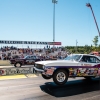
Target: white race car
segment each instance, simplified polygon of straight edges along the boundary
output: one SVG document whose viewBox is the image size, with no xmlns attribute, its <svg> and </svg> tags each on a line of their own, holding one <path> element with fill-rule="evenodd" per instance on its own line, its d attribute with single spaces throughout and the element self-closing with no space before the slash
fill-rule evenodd
<svg viewBox="0 0 100 100">
<path fill-rule="evenodd" d="M 49 61 L 39 61 L 35 63 L 34 71 L 37 75 L 37 73 L 41 73 L 42 77 L 45 79 L 49 79 L 53 78 L 53 81 L 58 85 L 64 85 L 67 81 L 69 76 L 70 77 L 84 77 L 88 79 L 90 79 L 92 77 L 100 77 L 100 58 L 94 55 L 84 54 L 72 54 L 68 56 L 63 60 L 59 60 Z"/>
</svg>

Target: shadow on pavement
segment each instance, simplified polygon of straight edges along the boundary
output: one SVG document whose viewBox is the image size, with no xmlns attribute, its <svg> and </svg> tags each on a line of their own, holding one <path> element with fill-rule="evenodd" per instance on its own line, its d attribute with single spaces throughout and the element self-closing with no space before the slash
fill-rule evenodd
<svg viewBox="0 0 100 100">
<path fill-rule="evenodd" d="M 97 79 L 85 80 L 87 79 L 74 81 L 69 81 L 63 86 L 58 86 L 54 83 L 52 82 L 48 82 L 44 84 L 46 85 L 41 85 L 40 87 L 42 91 L 56 97 L 63 97 L 76 95 L 89 92 L 100 90 L 100 78 L 98 79 Z"/>
</svg>

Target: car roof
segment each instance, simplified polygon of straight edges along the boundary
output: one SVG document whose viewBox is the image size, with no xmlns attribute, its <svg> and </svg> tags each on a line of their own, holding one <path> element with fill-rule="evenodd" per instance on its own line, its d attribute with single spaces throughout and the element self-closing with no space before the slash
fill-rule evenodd
<svg viewBox="0 0 100 100">
<path fill-rule="evenodd" d="M 36 56 L 34 55 L 26 55 L 29 56 Z"/>
<path fill-rule="evenodd" d="M 93 56 L 98 57 L 96 55 L 86 54 L 70 54 L 73 55 L 82 55 Z"/>
</svg>

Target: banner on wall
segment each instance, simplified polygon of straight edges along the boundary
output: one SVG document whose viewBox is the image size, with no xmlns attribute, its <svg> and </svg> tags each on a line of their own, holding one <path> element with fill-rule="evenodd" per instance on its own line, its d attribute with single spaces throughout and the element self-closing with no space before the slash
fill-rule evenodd
<svg viewBox="0 0 100 100">
<path fill-rule="evenodd" d="M 61 45 L 61 42 L 46 42 L 34 41 L 12 41 L 4 40 L 0 40 L 0 44 L 29 44 L 42 45 Z"/>
</svg>

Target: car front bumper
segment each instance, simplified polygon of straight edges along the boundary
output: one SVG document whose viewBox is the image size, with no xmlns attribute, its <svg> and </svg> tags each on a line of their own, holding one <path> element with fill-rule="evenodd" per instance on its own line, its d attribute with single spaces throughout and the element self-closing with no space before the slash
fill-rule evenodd
<svg viewBox="0 0 100 100">
<path fill-rule="evenodd" d="M 34 75 L 35 73 L 38 77 L 40 73 L 41 74 L 45 73 L 45 70 L 39 69 L 35 67 L 33 68 L 34 70 Z"/>
<path fill-rule="evenodd" d="M 39 74 L 43 74 L 49 76 L 47 75 L 52 76 L 53 74 L 55 69 L 53 68 L 47 68 L 43 70 L 44 69 L 41 69 L 34 67 L 34 74 L 38 75 L 39 77 Z"/>
</svg>

